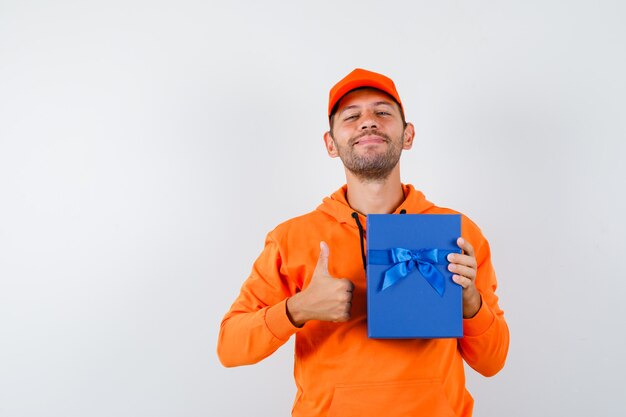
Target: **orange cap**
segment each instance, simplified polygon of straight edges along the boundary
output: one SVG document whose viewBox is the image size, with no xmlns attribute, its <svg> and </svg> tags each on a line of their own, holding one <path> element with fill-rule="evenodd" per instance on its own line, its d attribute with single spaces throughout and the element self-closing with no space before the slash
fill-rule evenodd
<svg viewBox="0 0 626 417">
<path fill-rule="evenodd" d="M 381 74 L 358 68 L 350 73 L 331 88 L 329 96 L 328 114 L 329 118 L 334 107 L 341 98 L 352 90 L 363 87 L 371 87 L 382 91 L 390 95 L 399 105 L 402 111 L 404 111 L 400 98 L 393 81 L 389 78 Z"/>
</svg>

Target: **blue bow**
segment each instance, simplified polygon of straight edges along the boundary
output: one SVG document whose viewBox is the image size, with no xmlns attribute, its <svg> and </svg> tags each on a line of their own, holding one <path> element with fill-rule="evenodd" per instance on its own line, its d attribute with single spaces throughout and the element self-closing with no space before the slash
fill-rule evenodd
<svg viewBox="0 0 626 417">
<path fill-rule="evenodd" d="M 434 249 L 422 249 L 414 251 L 403 248 L 393 248 L 389 250 L 389 254 L 394 265 L 385 272 L 381 291 L 387 289 L 409 274 L 415 267 L 424 278 L 440 296 L 443 296 L 445 289 L 445 280 L 443 274 L 434 266 L 438 264 L 445 264 L 446 256 L 453 251 Z M 376 253 L 369 255 L 378 255 Z"/>
</svg>

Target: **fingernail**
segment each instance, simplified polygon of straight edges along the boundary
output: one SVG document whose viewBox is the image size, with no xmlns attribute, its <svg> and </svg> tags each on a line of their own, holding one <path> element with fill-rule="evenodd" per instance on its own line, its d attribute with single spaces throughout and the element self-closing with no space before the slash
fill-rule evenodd
<svg viewBox="0 0 626 417">
<path fill-rule="evenodd" d="M 455 259 L 454 258 L 453 254 L 449 254 L 447 257 L 447 260 L 451 262 Z"/>
</svg>

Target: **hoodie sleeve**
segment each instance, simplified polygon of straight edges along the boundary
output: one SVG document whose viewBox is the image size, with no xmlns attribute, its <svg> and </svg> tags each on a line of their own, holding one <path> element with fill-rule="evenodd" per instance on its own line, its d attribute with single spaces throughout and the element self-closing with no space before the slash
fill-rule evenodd
<svg viewBox="0 0 626 417">
<path fill-rule="evenodd" d="M 293 280 L 289 280 L 283 270 L 283 265 L 279 247 L 270 234 L 266 239 L 264 250 L 255 262 L 249 277 L 244 283 L 237 298 L 222 320 L 219 334 L 217 350 L 218 356 L 222 364 L 227 367 L 253 364 L 258 362 L 271 354 L 288 340 L 290 336 L 299 330 L 290 321 L 286 312 L 286 299 L 297 292 L 297 288 Z"/>
<path fill-rule="evenodd" d="M 504 318 L 504 314 L 498 304 L 498 298 L 495 293 L 497 285 L 496 277 L 491 261 L 491 255 L 489 245 L 476 225 L 464 216 L 463 221 L 463 235 L 475 249 L 475 254 L 478 267 L 475 284 L 482 298 L 482 306 L 476 315 L 472 318 L 463 320 L 464 337 L 459 340 L 460 351 L 465 361 L 475 370 L 485 376 L 493 376 L 503 368 L 508 351 L 509 343 L 509 330 Z"/>
</svg>

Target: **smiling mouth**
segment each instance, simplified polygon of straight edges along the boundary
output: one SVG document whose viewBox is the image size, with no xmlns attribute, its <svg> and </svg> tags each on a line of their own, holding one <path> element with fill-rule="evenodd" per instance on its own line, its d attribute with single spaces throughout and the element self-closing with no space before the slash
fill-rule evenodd
<svg viewBox="0 0 626 417">
<path fill-rule="evenodd" d="M 360 144 L 362 145 L 386 143 L 387 141 L 384 137 L 376 135 L 368 135 L 361 137 L 354 141 L 353 146 Z"/>
</svg>

